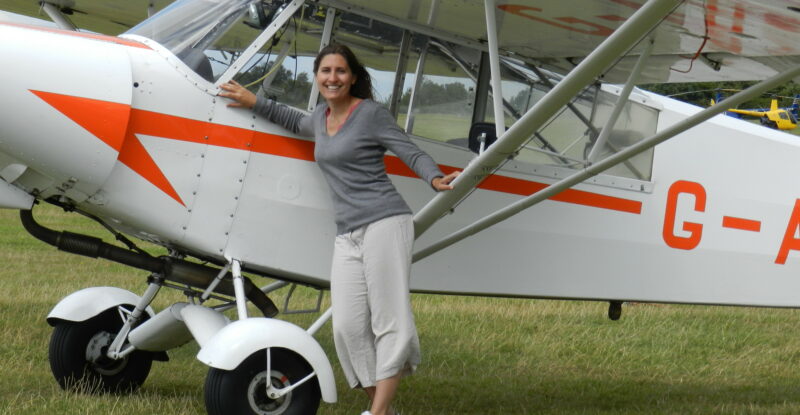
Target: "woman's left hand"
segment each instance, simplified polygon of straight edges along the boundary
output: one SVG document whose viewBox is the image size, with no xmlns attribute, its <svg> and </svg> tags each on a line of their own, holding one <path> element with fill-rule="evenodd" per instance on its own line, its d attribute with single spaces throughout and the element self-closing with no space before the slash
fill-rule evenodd
<svg viewBox="0 0 800 415">
<path fill-rule="evenodd" d="M 434 178 L 431 182 L 432 187 L 438 191 L 444 191 L 453 189 L 451 183 L 455 178 L 459 176 L 461 172 L 459 171 L 455 171 L 443 177 L 438 177 Z"/>
</svg>

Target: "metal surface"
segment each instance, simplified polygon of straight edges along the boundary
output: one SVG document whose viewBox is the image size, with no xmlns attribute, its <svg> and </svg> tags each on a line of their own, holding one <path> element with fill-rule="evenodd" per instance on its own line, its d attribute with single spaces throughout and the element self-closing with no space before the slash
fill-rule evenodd
<svg viewBox="0 0 800 415">
<path fill-rule="evenodd" d="M 220 312 L 203 306 L 190 304 L 180 308 L 180 314 L 183 321 L 195 340 L 201 348 L 213 339 L 221 331 L 230 324 L 230 320 Z"/>
<path fill-rule="evenodd" d="M 323 325 L 329 321 L 332 316 L 332 308 L 328 308 L 307 330 L 308 333 L 313 336 Z"/>
<path fill-rule="evenodd" d="M 242 276 L 240 262 L 235 259 L 231 261 L 231 268 L 233 279 L 237 309 L 238 319 L 243 320 L 248 317 L 247 306 L 247 301 L 244 288 L 244 282 Z"/>
<path fill-rule="evenodd" d="M 50 3 L 46 2 L 42 2 L 41 5 L 42 9 L 51 19 L 60 28 L 65 30 L 76 31 L 77 27 L 65 16 L 61 12 L 56 6 Z"/>
<path fill-rule="evenodd" d="M 182 345 L 186 343 L 192 339 L 191 333 L 183 322 L 179 311 L 188 304 L 186 303 L 176 303 L 166 308 L 147 321 L 138 326 L 129 333 L 127 337 L 128 341 L 137 349 L 151 351 L 166 351 Z"/>
<path fill-rule="evenodd" d="M 129 311 L 120 307 L 119 309 L 120 315 L 123 319 L 124 323 L 118 332 L 115 336 L 114 340 L 108 348 L 107 354 L 111 359 L 115 359 L 119 358 L 119 353 L 127 339 L 131 329 L 134 325 L 138 323 L 160 290 L 161 286 L 154 282 L 149 284 L 145 292 L 142 296 L 140 300 L 135 306 L 133 310 Z"/>
</svg>

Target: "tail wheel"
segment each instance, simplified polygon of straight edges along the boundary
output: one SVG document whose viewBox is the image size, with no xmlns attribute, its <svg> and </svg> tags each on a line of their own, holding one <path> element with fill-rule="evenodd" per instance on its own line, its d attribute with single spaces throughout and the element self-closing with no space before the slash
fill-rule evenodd
<svg viewBox="0 0 800 415">
<path fill-rule="evenodd" d="M 137 350 L 121 359 L 114 360 L 105 356 L 108 348 L 123 324 L 116 309 L 112 309 L 83 322 L 61 322 L 55 326 L 49 345 L 49 359 L 52 373 L 62 389 L 82 391 L 93 393 L 128 393 L 136 390 L 143 384 L 149 374 L 153 358 L 152 353 Z"/>
<path fill-rule="evenodd" d="M 307 362 L 295 353 L 285 349 L 270 349 L 271 357 L 271 371 L 267 373 L 266 349 L 252 354 L 232 371 L 213 368 L 209 370 L 205 386 L 205 398 L 208 415 L 244 414 L 253 415 L 311 415 L 317 412 L 321 396 L 318 381 L 313 377 L 283 396 L 272 400 L 266 393 L 269 384 L 279 389 L 288 387 L 300 381 L 313 371 Z"/>
</svg>

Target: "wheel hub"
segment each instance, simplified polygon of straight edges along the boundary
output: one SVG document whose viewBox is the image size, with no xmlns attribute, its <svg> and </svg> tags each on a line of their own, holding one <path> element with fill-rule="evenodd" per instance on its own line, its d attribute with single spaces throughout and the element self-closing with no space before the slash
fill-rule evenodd
<svg viewBox="0 0 800 415">
<path fill-rule="evenodd" d="M 105 331 L 101 331 L 96 334 L 89 340 L 86 351 L 86 361 L 90 363 L 94 371 L 102 375 L 111 376 L 120 372 L 125 368 L 127 361 L 127 357 L 117 360 L 110 359 L 107 355 L 108 348 L 113 340 L 112 334 Z"/>
<path fill-rule="evenodd" d="M 264 371 L 255 375 L 248 386 L 248 399 L 251 408 L 257 415 L 275 415 L 283 413 L 291 405 L 292 393 L 290 392 L 283 396 L 276 399 L 270 398 L 267 393 L 268 385 L 268 381 L 276 388 L 284 388 L 292 384 L 285 375 L 278 371 L 272 370 L 268 380 L 267 372 Z"/>
</svg>

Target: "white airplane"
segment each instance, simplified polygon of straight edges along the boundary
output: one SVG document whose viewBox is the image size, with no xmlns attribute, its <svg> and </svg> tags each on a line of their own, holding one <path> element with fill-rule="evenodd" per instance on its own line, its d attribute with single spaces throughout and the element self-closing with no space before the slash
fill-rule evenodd
<svg viewBox="0 0 800 415">
<path fill-rule="evenodd" d="M 800 8 L 790 0 L 618 0 L 583 2 L 509 0 L 505 1 L 179 0 L 118 37 L 0 22 L 0 54 L 6 61 L 0 86 L 0 207 L 21 210 L 22 224 L 33 235 L 68 252 L 120 262 L 150 273 L 140 294 L 113 287 L 88 287 L 63 298 L 46 318 L 54 328 L 50 349 L 51 368 L 61 386 L 118 391 L 137 389 L 146 379 L 152 360 L 165 360 L 167 351 L 194 339 L 201 347 L 197 358 L 210 367 L 204 395 L 209 413 L 314 414 L 320 400 L 335 402 L 337 394 L 329 360 L 313 336 L 331 316 L 327 310 L 307 330 L 272 317 L 279 311 L 266 295 L 290 282 L 326 290 L 334 227 L 326 186 L 313 160 L 312 142 L 229 104 L 216 95 L 231 78 L 288 104 L 310 111 L 318 100 L 309 63 L 321 46 L 333 40 L 353 46 L 377 80 L 377 91 L 419 145 L 447 170 L 463 169 L 454 190 L 436 195 L 390 154 L 385 162 L 395 184 L 415 211 L 417 241 L 411 289 L 416 292 L 609 301 L 609 317 L 618 318 L 623 301 L 787 307 L 800 307 L 800 162 L 800 142 L 796 137 L 716 114 L 800 76 Z M 764 79 L 760 83 L 704 110 L 634 88 L 637 83 L 717 79 Z M 127 245 L 121 248 L 91 237 L 44 228 L 31 215 L 36 202 L 49 202 L 98 220 Z M 157 313 L 149 305 L 162 287 L 180 289 L 188 298 Z M 169 255 L 156 259 L 122 234 L 168 247 Z M 279 281 L 259 289 L 252 279 L 260 275 Z M 236 307 L 235 322 L 221 312 Z"/>
</svg>

